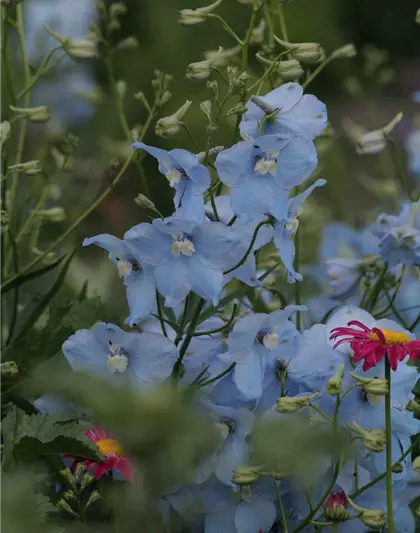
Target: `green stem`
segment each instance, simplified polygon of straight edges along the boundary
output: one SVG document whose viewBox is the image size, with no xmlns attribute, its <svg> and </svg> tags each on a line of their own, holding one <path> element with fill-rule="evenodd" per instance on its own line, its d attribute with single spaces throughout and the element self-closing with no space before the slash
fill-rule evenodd
<svg viewBox="0 0 420 533">
<path fill-rule="evenodd" d="M 256 240 L 259 231 L 261 227 L 265 225 L 270 223 L 270 220 L 264 220 L 257 225 L 247 250 L 241 260 L 234 266 L 224 272 L 225 275 L 230 273 L 232 272 L 241 266 L 245 263 L 252 250 Z"/>
<path fill-rule="evenodd" d="M 192 318 L 189 325 L 186 336 L 180 350 L 178 359 L 175 365 L 175 369 L 178 376 L 179 376 L 179 372 L 180 366 L 190 343 L 193 337 L 200 315 L 202 309 L 205 303 L 204 299 L 200 298 L 198 302 Z"/>
<path fill-rule="evenodd" d="M 329 63 L 332 59 L 331 55 L 330 57 L 327 58 L 321 63 L 318 66 L 311 74 L 302 84 L 302 88 L 306 88 L 317 76 Z"/>
<path fill-rule="evenodd" d="M 267 43 L 270 48 L 274 47 L 275 42 L 274 41 L 274 26 L 269 6 L 266 2 L 263 6 L 264 19 L 265 19 L 268 31 L 267 32 L 268 34 Z"/>
<path fill-rule="evenodd" d="M 16 325 L 18 313 L 19 293 L 19 287 L 17 286 L 13 292 L 13 300 L 12 315 L 9 327 L 7 338 L 5 344 L 6 347 L 12 339 Z M 9 227 L 9 233 L 10 243 L 12 248 L 13 260 L 13 265 L 14 271 L 16 274 L 19 270 L 19 260 L 16 240 Z"/>
<path fill-rule="evenodd" d="M 193 333 L 193 336 L 202 336 L 215 334 L 225 330 L 229 328 L 233 322 L 239 305 L 235 304 L 234 305 L 232 313 L 232 314 L 227 323 L 222 326 L 221 327 L 210 330 L 205 331 L 201 331 Z"/>
<path fill-rule="evenodd" d="M 386 481 L 387 503 L 388 527 L 388 533 L 394 533 L 393 505 L 392 488 L 392 438 L 391 415 L 391 369 L 387 355 L 385 358 L 385 378 L 389 384 L 389 391 L 385 396 L 385 412 L 386 436 L 387 440 L 386 445 Z"/>
<path fill-rule="evenodd" d="M 178 345 L 181 340 L 184 333 L 184 332 L 188 310 L 190 302 L 192 296 L 190 293 L 185 300 L 183 313 L 181 318 L 181 322 L 179 326 L 179 330 L 174 342 L 175 346 L 179 346 Z"/>
<path fill-rule="evenodd" d="M 162 331 L 165 337 L 168 337 L 165 324 L 161 305 L 160 296 L 157 290 L 156 291 L 156 300 L 158 315 Z"/>
<path fill-rule="evenodd" d="M 281 3 L 278 7 L 279 18 L 281 34 L 284 41 L 289 42 L 288 34 L 287 29 L 284 13 L 283 5 Z"/>
<path fill-rule="evenodd" d="M 53 48 L 45 57 L 42 61 L 35 75 L 31 77 L 29 83 L 17 94 L 16 98 L 19 99 L 23 97 L 37 82 L 41 76 L 45 73 L 45 70 L 50 60 L 56 51 L 61 50 L 63 46 L 58 46 L 60 47 Z"/>
<path fill-rule="evenodd" d="M 221 379 L 222 378 L 226 375 L 230 373 L 236 365 L 236 362 L 233 362 L 222 372 L 216 376 L 212 378 L 198 383 L 192 387 L 190 387 L 190 391 L 198 388 L 202 388 Z"/>
<path fill-rule="evenodd" d="M 277 501 L 279 506 L 282 525 L 283 529 L 283 533 L 289 533 L 288 524 L 280 492 L 277 483 L 275 479 L 272 479 L 275 488 L 276 496 Z"/>
<path fill-rule="evenodd" d="M 209 13 L 211 14 L 207 14 L 206 18 L 213 18 L 218 20 L 222 23 L 223 27 L 237 42 L 240 46 L 244 46 L 242 41 L 239 37 L 224 19 L 220 16 L 214 13 Z"/>
<path fill-rule="evenodd" d="M 91 214 L 113 190 L 124 174 L 134 156 L 134 152 L 132 152 L 120 170 L 109 188 L 104 191 L 91 205 L 61 236 L 56 239 L 54 243 L 39 256 L 27 265 L 17 274 L 7 279 L 0 289 L 2 291 L 6 289 L 11 284 L 19 277 L 29 271 L 40 262 L 62 242 Z"/>
</svg>

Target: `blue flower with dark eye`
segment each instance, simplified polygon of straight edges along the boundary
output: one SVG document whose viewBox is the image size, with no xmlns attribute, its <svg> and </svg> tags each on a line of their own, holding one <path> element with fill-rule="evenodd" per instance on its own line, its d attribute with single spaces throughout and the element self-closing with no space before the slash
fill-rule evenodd
<svg viewBox="0 0 420 533">
<path fill-rule="evenodd" d="M 124 240 L 129 243 L 133 252 L 139 261 L 151 266 L 158 291 L 165 297 L 166 305 L 170 307 L 174 307 L 184 300 L 191 290 L 203 298 L 217 304 L 223 287 L 223 271 L 231 267 L 240 260 L 247 248 L 242 235 L 231 228 L 216 222 L 205 222 L 201 224 L 175 217 L 170 217 L 166 219 L 155 219 L 152 224 L 146 223 L 139 224 L 128 231 L 124 236 Z"/>
<path fill-rule="evenodd" d="M 86 238 L 83 242 L 83 246 L 88 246 L 94 244 L 99 246 L 109 252 L 109 257 L 117 266 L 119 274 L 127 288 L 127 298 L 130 310 L 130 315 L 125 322 L 134 327 L 154 310 L 156 290 L 150 267 L 142 263 L 136 258 L 131 249 L 129 243 L 114 236 L 106 234 L 102 234 L 90 238 Z"/>
<path fill-rule="evenodd" d="M 165 380 L 171 375 L 173 367 L 178 357 L 178 351 L 174 344 L 165 337 L 159 334 L 150 332 L 134 333 L 124 331 L 111 323 L 99 323 L 91 330 L 79 330 L 63 344 L 63 351 L 67 360 L 74 371 L 106 378 L 117 385 L 131 384 L 137 386 L 146 387 Z"/>
<path fill-rule="evenodd" d="M 327 115 L 326 106 L 313 95 L 303 93 L 303 87 L 297 83 L 292 82 L 281 85 L 263 97 L 253 95 L 247 104 L 247 110 L 242 119 L 240 126 L 241 135 L 243 139 L 255 138 L 259 136 L 280 133 L 288 135 L 298 135 L 310 140 L 320 135 L 327 125 Z M 260 124 L 265 115 L 272 115 L 264 120 L 261 133 L 259 133 Z"/>
<path fill-rule="evenodd" d="M 174 204 L 178 215 L 182 218 L 199 222 L 204 221 L 204 193 L 210 185 L 211 180 L 208 170 L 202 165 L 199 162 L 196 155 L 182 149 L 175 149 L 168 152 L 162 149 L 149 146 L 141 142 L 137 142 L 133 144 L 133 148 L 138 149 L 142 149 L 146 151 L 158 160 L 160 172 L 165 175 L 170 184 L 175 190 Z"/>
<path fill-rule="evenodd" d="M 295 234 L 299 225 L 298 217 L 302 210 L 302 205 L 307 198 L 315 188 L 325 185 L 326 181 L 322 179 L 318 179 L 302 193 L 292 198 L 289 198 L 289 191 L 284 191 L 278 190 L 275 199 L 275 206 L 271 212 L 275 220 L 274 225 L 274 242 L 287 273 L 288 282 L 292 283 L 302 280 L 302 276 L 296 272 L 293 265 L 295 254 L 295 246 L 292 238 Z"/>
<path fill-rule="evenodd" d="M 313 142 L 297 137 L 290 137 L 282 135 L 268 135 L 254 140 L 240 142 L 230 148 L 219 153 L 215 163 L 221 181 L 230 187 L 231 204 L 233 212 L 244 222 L 260 219 L 262 215 L 272 212 L 275 206 L 275 197 L 279 188 L 290 189 L 302 183 L 313 171 L 317 165 L 317 154 Z"/>
</svg>

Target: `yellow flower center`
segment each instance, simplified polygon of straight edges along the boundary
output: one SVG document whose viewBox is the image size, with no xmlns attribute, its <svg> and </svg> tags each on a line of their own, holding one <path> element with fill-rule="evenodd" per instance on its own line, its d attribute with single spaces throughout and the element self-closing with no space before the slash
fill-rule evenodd
<svg viewBox="0 0 420 533">
<path fill-rule="evenodd" d="M 380 329 L 384 336 L 385 337 L 386 345 L 389 346 L 396 344 L 401 344 L 401 345 L 409 343 L 410 339 L 407 334 L 390 330 Z M 369 336 L 370 340 L 379 341 L 378 335 L 374 332 L 371 332 Z"/>
<path fill-rule="evenodd" d="M 110 454 L 118 455 L 118 456 L 122 454 L 122 449 L 120 444 L 115 440 L 110 438 L 100 440 L 96 441 L 96 444 L 102 454 L 106 456 Z"/>
</svg>

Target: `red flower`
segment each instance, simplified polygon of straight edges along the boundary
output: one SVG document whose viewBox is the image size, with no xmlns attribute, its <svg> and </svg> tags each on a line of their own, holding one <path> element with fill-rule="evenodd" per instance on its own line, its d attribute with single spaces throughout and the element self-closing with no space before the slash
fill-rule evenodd
<svg viewBox="0 0 420 533">
<path fill-rule="evenodd" d="M 386 355 L 388 358 L 391 368 L 395 371 L 399 362 L 405 359 L 407 355 L 414 360 L 420 358 L 420 340 L 411 340 L 407 334 L 390 330 L 375 328 L 370 329 L 359 321 L 349 321 L 346 326 L 355 326 L 359 329 L 348 327 L 340 327 L 334 328 L 331 332 L 330 339 L 335 340 L 340 337 L 345 337 L 338 341 L 334 346 L 335 348 L 344 343 L 349 343 L 354 353 L 353 360 L 357 362 L 364 359 L 363 370 L 365 371 L 377 365 Z"/>
<path fill-rule="evenodd" d="M 347 520 L 349 516 L 347 501 L 346 493 L 341 489 L 337 492 L 331 492 L 327 499 L 325 500 L 324 505 L 324 514 L 326 518 L 335 522 L 341 522 Z"/>
<path fill-rule="evenodd" d="M 104 460 L 98 461 L 76 458 L 72 466 L 73 471 L 78 463 L 83 463 L 87 470 L 93 467 L 93 474 L 95 479 L 99 479 L 102 475 L 117 468 L 128 481 L 133 481 L 133 471 L 132 466 L 128 458 L 123 455 L 123 451 L 120 444 L 112 438 L 101 428 L 94 426 L 92 430 L 86 430 L 85 435 L 88 439 L 95 443 L 99 450 L 104 456 Z"/>
</svg>

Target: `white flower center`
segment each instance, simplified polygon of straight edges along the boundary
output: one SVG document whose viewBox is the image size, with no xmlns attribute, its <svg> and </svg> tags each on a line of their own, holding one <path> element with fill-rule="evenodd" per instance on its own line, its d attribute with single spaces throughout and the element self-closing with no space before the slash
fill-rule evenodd
<svg viewBox="0 0 420 533">
<path fill-rule="evenodd" d="M 183 173 L 179 170 L 175 168 L 172 168 L 167 172 L 166 177 L 169 182 L 171 187 L 175 187 L 181 180 L 183 177 Z"/>
<path fill-rule="evenodd" d="M 268 349 L 271 350 L 277 348 L 279 345 L 279 338 L 276 332 L 270 332 L 265 334 L 262 340 L 263 345 Z"/>
<path fill-rule="evenodd" d="M 370 393 L 366 393 L 366 398 L 368 402 L 371 406 L 376 406 L 380 405 L 384 403 L 384 398 L 383 396 L 375 395 Z"/>
<path fill-rule="evenodd" d="M 132 271 L 133 270 L 133 266 L 131 262 L 126 260 L 119 260 L 117 263 L 117 269 L 120 277 L 125 279 Z"/>
<path fill-rule="evenodd" d="M 299 222 L 298 218 L 293 218 L 286 226 L 287 231 L 289 231 L 290 235 L 295 235 L 297 231 L 299 226 Z"/>
<path fill-rule="evenodd" d="M 276 173 L 277 158 L 280 152 L 273 152 L 271 153 L 267 153 L 262 157 L 257 160 L 254 169 L 255 173 L 259 175 L 263 175 L 270 174 L 275 177 Z"/>
<path fill-rule="evenodd" d="M 128 364 L 128 358 L 124 351 L 123 351 L 119 345 L 114 344 L 110 343 L 109 347 L 110 353 L 108 356 L 107 367 L 110 374 L 118 373 L 122 373 L 126 371 Z"/>
<path fill-rule="evenodd" d="M 180 255 L 188 256 L 192 256 L 195 251 L 194 245 L 192 241 L 185 237 L 183 233 L 172 233 L 173 243 L 171 249 L 172 255 L 175 257 L 180 257 Z"/>
</svg>

